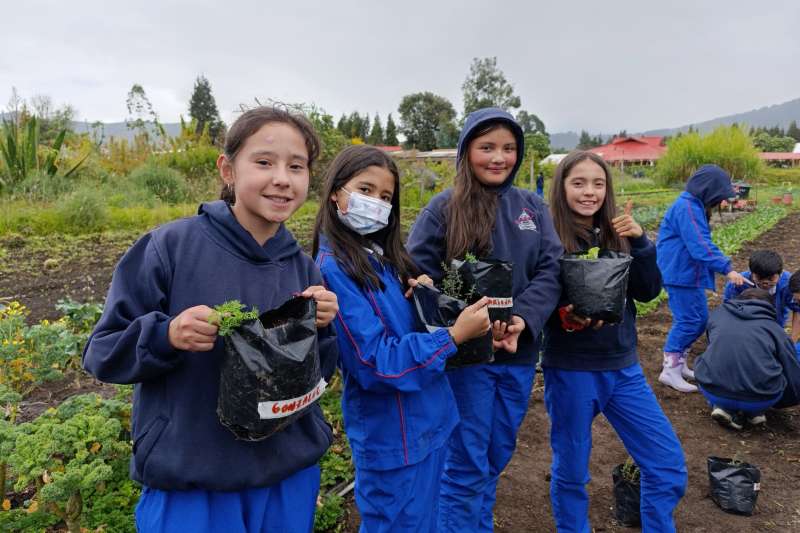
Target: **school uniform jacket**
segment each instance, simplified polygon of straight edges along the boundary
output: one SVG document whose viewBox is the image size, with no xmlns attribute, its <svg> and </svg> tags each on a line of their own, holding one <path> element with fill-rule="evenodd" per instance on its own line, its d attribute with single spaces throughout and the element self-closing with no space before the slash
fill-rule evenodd
<svg viewBox="0 0 800 533">
<path fill-rule="evenodd" d="M 800 312 L 800 305 L 794 301 L 793 295 L 789 289 L 789 280 L 791 275 L 788 271 L 783 271 L 775 287 L 774 297 L 774 301 L 776 309 L 776 321 L 781 327 L 785 326 L 789 315 L 789 311 L 796 312 Z M 732 300 L 736 298 L 745 290 L 752 287 L 748 284 L 744 284 L 737 286 L 730 281 L 726 283 L 724 291 L 724 301 Z M 750 271 L 746 271 L 741 273 L 743 277 L 752 281 L 752 275 Z"/>
<path fill-rule="evenodd" d="M 262 246 L 238 223 L 226 202 L 218 201 L 201 205 L 197 216 L 169 223 L 144 235 L 127 251 L 115 269 L 103 313 L 83 352 L 83 367 L 101 381 L 135 384 L 132 416 L 133 454 L 130 471 L 132 479 L 150 487 L 165 490 L 185 490 L 198 489 L 228 491 L 270 486 L 316 463 L 332 442 L 332 433 L 318 405 L 308 408 L 305 415 L 275 435 L 258 442 L 239 441 L 219 422 L 216 412 L 223 344 L 219 337 L 210 352 L 190 352 L 172 349 L 168 337 L 169 322 L 185 309 L 199 305 L 213 306 L 235 299 L 262 312 L 274 308 L 309 286 L 323 284 L 318 269 L 284 226 Z M 323 376 L 328 382 L 335 369 L 337 350 L 331 326 L 319 331 L 319 350 Z"/>
</svg>

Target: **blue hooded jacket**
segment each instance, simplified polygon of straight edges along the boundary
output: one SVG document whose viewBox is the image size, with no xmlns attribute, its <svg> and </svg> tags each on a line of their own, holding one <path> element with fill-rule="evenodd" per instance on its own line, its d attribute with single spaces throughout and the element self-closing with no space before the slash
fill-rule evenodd
<svg viewBox="0 0 800 533">
<path fill-rule="evenodd" d="M 492 247 L 490 258 L 513 263 L 512 314 L 520 316 L 527 326 L 519 338 L 517 353 L 513 354 L 500 351 L 495 354 L 495 363 L 534 364 L 539 348 L 540 333 L 547 319 L 557 303 L 561 290 L 559 279 L 559 259 L 563 252 L 563 248 L 553 226 L 552 218 L 545 204 L 534 192 L 513 186 L 514 178 L 521 164 L 524 151 L 524 135 L 522 129 L 510 114 L 498 108 L 484 108 L 471 113 L 467 118 L 459 139 L 457 159 L 459 165 L 465 164 L 468 145 L 478 128 L 489 121 L 501 121 L 509 126 L 517 141 L 517 161 L 503 185 L 490 188 L 499 194 L 495 223 L 491 237 Z M 446 213 L 453 189 L 448 189 L 435 196 L 421 212 L 411 230 L 408 241 L 409 252 L 421 270 L 439 283 L 443 277 L 442 265 L 446 254 L 445 239 L 448 219 Z"/>
<path fill-rule="evenodd" d="M 717 165 L 703 165 L 691 176 L 686 185 L 686 189 L 668 209 L 661 221 L 657 243 L 657 254 L 658 266 L 662 273 L 664 285 L 702 288 L 714 290 L 714 271 L 726 275 L 732 270 L 731 262 L 711 240 L 711 232 L 704 210 L 718 204 L 723 200 L 735 196 L 729 175 Z"/>
<path fill-rule="evenodd" d="M 730 399 L 746 401 L 761 401 L 782 394 L 778 407 L 794 405 L 800 400 L 800 363 L 796 356 L 795 346 L 775 318 L 775 309 L 771 304 L 758 300 L 733 300 L 725 302 L 711 313 L 708 322 L 708 347 L 695 364 L 695 376 L 698 383 L 706 390 L 714 395 Z"/>
<path fill-rule="evenodd" d="M 324 236 L 320 236 L 321 244 L 316 260 L 328 288 L 336 293 L 339 301 L 339 312 L 334 322 L 341 356 L 340 362 L 344 383 L 342 402 L 344 422 L 356 466 L 361 469 L 386 470 L 418 463 L 444 444 L 459 421 L 455 400 L 444 370 L 447 358 L 455 354 L 457 350 L 446 328 L 430 333 L 416 333 L 412 303 L 407 299 L 395 269 L 378 261 L 372 253 L 368 259 L 386 288 L 382 289 L 360 287 L 341 266 Z"/>
<path fill-rule="evenodd" d="M 316 403 L 307 414 L 275 435 L 259 442 L 240 441 L 218 421 L 216 412 L 221 363 L 224 356 L 223 342 L 218 338 L 211 352 L 188 352 L 172 349 L 168 337 L 169 321 L 185 309 L 199 305 L 215 306 L 233 298 L 264 311 L 274 308 L 311 285 L 322 285 L 321 277 L 311 258 L 302 253 L 295 239 L 283 225 L 262 247 L 238 222 L 226 202 L 218 201 L 201 205 L 197 216 L 169 223 L 141 237 L 123 256 L 114 272 L 104 311 L 83 352 L 83 367 L 103 382 L 135 383 L 132 420 L 133 448 L 130 477 L 146 486 L 164 490 L 185 490 L 198 489 L 228 491 L 270 486 L 317 462 L 332 442 L 332 433 Z M 319 330 L 319 351 L 323 376 L 328 382 L 336 368 L 337 350 L 332 326 Z"/>
</svg>

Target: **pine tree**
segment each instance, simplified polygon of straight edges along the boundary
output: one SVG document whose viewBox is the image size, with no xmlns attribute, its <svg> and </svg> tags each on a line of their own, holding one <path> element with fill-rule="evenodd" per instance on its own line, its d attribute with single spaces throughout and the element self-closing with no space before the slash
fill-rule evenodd
<svg viewBox="0 0 800 533">
<path fill-rule="evenodd" d="M 789 125 L 786 131 L 786 135 L 793 138 L 795 141 L 800 142 L 800 128 L 798 128 L 796 121 L 792 120 Z"/>
<path fill-rule="evenodd" d="M 367 139 L 367 143 L 374 145 L 384 145 L 384 134 L 382 126 L 380 120 L 379 116 L 376 112 L 376 114 L 373 121 L 372 128 Z"/>
<path fill-rule="evenodd" d="M 395 146 L 399 145 L 399 141 L 397 137 L 397 126 L 393 120 L 391 112 L 388 116 L 387 121 L 384 139 L 384 144 L 391 146 Z"/>
<path fill-rule="evenodd" d="M 370 127 L 370 118 L 368 112 L 364 117 L 362 122 L 359 136 L 361 139 L 366 141 L 369 135 Z"/>
<path fill-rule="evenodd" d="M 594 142 L 592 138 L 587 131 L 581 129 L 581 132 L 577 147 L 579 149 L 584 150 L 589 148 L 593 146 L 593 142 Z"/>
<path fill-rule="evenodd" d="M 350 134 L 351 126 L 349 121 L 346 115 L 343 113 L 337 124 L 337 129 L 341 134 L 347 138 L 350 138 Z"/>
<path fill-rule="evenodd" d="M 224 123 L 221 121 L 215 100 L 212 94 L 210 83 L 203 75 L 197 77 L 192 95 L 189 104 L 189 114 L 196 123 L 196 133 L 201 134 L 207 126 L 211 142 L 215 143 L 220 136 L 224 128 Z"/>
</svg>

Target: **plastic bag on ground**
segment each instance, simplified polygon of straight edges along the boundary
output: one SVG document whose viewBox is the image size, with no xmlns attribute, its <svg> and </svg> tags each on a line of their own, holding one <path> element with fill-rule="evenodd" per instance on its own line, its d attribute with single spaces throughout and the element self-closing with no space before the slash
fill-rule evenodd
<svg viewBox="0 0 800 533">
<path fill-rule="evenodd" d="M 467 302 L 445 295 L 437 289 L 424 284 L 419 284 L 413 288 L 413 298 L 418 329 L 429 332 L 452 326 L 463 309 L 467 307 Z M 458 352 L 447 360 L 446 369 L 476 364 L 491 363 L 494 359 L 491 330 L 486 335 L 469 340 L 458 346 Z"/>
<path fill-rule="evenodd" d="M 623 476 L 623 464 L 619 464 L 612 470 L 613 490 L 615 503 L 614 512 L 616 520 L 625 526 L 632 527 L 641 525 L 640 504 L 640 483 L 631 481 Z"/>
<path fill-rule="evenodd" d="M 707 460 L 711 499 L 723 510 L 732 514 L 752 515 L 760 489 L 761 474 L 758 468 L 750 464 L 742 462 L 735 462 L 731 459 L 710 456 Z"/>
<path fill-rule="evenodd" d="M 310 406 L 319 399 L 326 386 L 321 374 L 317 343 L 316 314 L 316 303 L 313 298 L 294 297 L 276 309 L 262 313 L 258 319 L 245 321 L 228 336 L 224 337 L 225 355 L 221 371 L 217 412 L 220 422 L 240 440 L 257 441 L 271 436 L 307 413 Z"/>
<path fill-rule="evenodd" d="M 576 254 L 566 254 L 560 259 L 562 284 L 566 292 L 568 302 L 574 305 L 573 312 L 577 315 L 611 323 L 620 323 L 624 315 L 629 274 L 632 257 L 625 253 L 603 250 L 597 259 L 582 259 Z"/>
</svg>

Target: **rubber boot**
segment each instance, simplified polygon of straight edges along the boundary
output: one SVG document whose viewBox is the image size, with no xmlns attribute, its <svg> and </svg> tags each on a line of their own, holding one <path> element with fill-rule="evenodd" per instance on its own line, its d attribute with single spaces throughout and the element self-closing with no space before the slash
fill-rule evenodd
<svg viewBox="0 0 800 533">
<path fill-rule="evenodd" d="M 688 367 L 687 359 L 689 351 L 689 349 L 685 349 L 680 358 L 681 368 L 681 376 L 686 380 L 694 380 L 695 378 L 694 371 Z"/>
<path fill-rule="evenodd" d="M 682 375 L 682 369 L 684 365 L 681 363 L 682 353 L 676 352 L 664 352 L 663 369 L 658 379 L 661 383 L 671 387 L 681 392 L 695 392 L 698 390 L 696 386 L 687 382 Z"/>
</svg>

